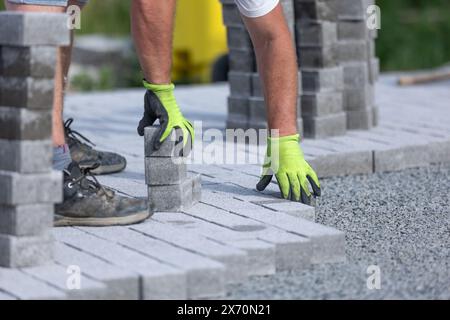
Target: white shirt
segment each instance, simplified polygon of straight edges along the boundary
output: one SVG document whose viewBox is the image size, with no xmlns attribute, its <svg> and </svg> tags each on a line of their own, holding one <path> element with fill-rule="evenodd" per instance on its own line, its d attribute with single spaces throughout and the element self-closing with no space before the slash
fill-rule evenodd
<svg viewBox="0 0 450 320">
<path fill-rule="evenodd" d="M 272 11 L 278 4 L 280 0 L 235 0 L 236 3 L 240 11 L 244 16 L 252 18 L 260 17 L 265 15 Z"/>
</svg>

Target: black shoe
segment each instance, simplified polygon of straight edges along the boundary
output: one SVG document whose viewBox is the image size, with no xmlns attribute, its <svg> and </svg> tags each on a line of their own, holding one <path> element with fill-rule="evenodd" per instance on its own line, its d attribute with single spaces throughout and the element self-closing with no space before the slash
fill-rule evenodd
<svg viewBox="0 0 450 320">
<path fill-rule="evenodd" d="M 125 158 L 119 154 L 95 150 L 92 146 L 96 146 L 91 141 L 78 132 L 70 128 L 70 127 L 74 119 L 70 118 L 64 122 L 66 140 L 69 146 L 72 160 L 79 163 L 90 163 L 92 166 L 96 163 L 100 164 L 95 170 L 91 170 L 93 174 L 109 174 L 119 172 L 125 169 L 127 163 Z M 82 143 L 81 139 L 86 141 Z"/>
<path fill-rule="evenodd" d="M 146 200 L 126 197 L 118 195 L 112 190 L 101 185 L 89 172 L 96 167 L 82 166 L 72 162 L 64 173 L 64 203 L 55 205 L 55 226 L 102 226 L 125 225 L 133 224 L 141 222 L 151 216 Z M 87 176 L 91 176 L 93 180 L 88 179 Z"/>
</svg>

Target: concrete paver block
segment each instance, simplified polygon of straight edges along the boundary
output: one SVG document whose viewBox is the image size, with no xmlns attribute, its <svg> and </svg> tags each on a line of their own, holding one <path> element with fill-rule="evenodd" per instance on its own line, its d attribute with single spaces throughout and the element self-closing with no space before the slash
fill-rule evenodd
<svg viewBox="0 0 450 320">
<path fill-rule="evenodd" d="M 145 128 L 144 132 L 145 154 L 146 157 L 178 157 L 183 148 L 183 145 L 181 140 L 182 134 L 182 129 L 177 129 L 173 130 L 167 139 L 163 141 L 159 149 L 158 150 L 154 149 L 154 143 L 157 138 L 158 140 L 158 134 L 160 130 L 160 126 L 151 126 Z"/>
<path fill-rule="evenodd" d="M 120 245 L 102 239 L 73 228 L 59 228 L 52 231 L 58 241 L 66 244 L 107 261 L 113 265 L 134 271 L 140 275 L 140 289 L 142 293 L 141 298 L 146 300 L 149 299 L 187 299 L 186 273 L 169 265 L 157 261 L 141 254 L 133 250 L 128 249 Z"/>
<path fill-rule="evenodd" d="M 20 237 L 2 234 L 0 234 L 0 266 L 14 268 L 18 268 L 44 264 L 50 260 L 53 255 L 53 240 L 51 236 L 47 234 L 36 236 Z"/>
<path fill-rule="evenodd" d="M 10 107 L 0 107 L 0 139 L 17 140 L 48 140 L 51 136 L 51 111 L 46 111 L 42 112 Z"/>
<path fill-rule="evenodd" d="M 28 77 L 8 77 L 0 76 L 0 105 L 3 106 L 32 109 L 41 110 L 51 110 L 53 103 L 53 98 L 54 82 L 53 78 L 49 79 L 40 79 Z"/>
<path fill-rule="evenodd" d="M 7 77 L 22 77 L 45 78 L 53 79 L 55 71 L 57 50 L 55 47 L 47 46 L 19 47 L 11 46 L 0 47 L 0 74 Z"/>
<path fill-rule="evenodd" d="M 333 136 L 337 136 L 345 134 L 347 126 L 346 123 L 346 114 L 343 112 L 321 117 L 315 117 L 303 116 L 304 126 L 304 136 L 308 138 L 312 138 L 319 139 L 328 137 Z"/>
<path fill-rule="evenodd" d="M 62 201 L 62 173 L 60 172 L 53 171 L 49 173 L 37 174 L 21 174 L 13 172 L 4 171 L 0 171 L 0 190 L 3 190 L 0 194 L 0 203 L 7 205 L 33 204 L 40 203 L 58 203 Z"/>
<path fill-rule="evenodd" d="M 25 300 L 61 300 L 67 298 L 64 292 L 46 283 L 20 271 L 20 270 L 0 268 L 0 290 L 4 291 L 8 294 L 13 296 L 18 299 Z"/>
<path fill-rule="evenodd" d="M 54 211 L 54 204 L 32 204 L 30 205 L 8 206 L 0 205 L 0 234 L 19 236 L 32 236 L 42 234 L 53 227 Z"/>
<path fill-rule="evenodd" d="M 67 15 L 60 13 L 42 13 L 26 12 L 28 13 L 18 12 L 4 11 L 0 13 L 0 30 L 2 30 L 0 37 L 0 44 L 5 45 L 30 46 L 38 45 L 67 46 L 70 44 L 70 31 L 67 25 Z"/>
<path fill-rule="evenodd" d="M 32 141 L 8 140 L 0 139 L 0 170 L 11 171 L 22 173 L 40 173 L 49 172 L 52 167 L 52 159 L 53 155 L 52 144 L 51 140 L 38 140 Z"/>
<path fill-rule="evenodd" d="M 178 229 L 162 224 L 154 222 L 156 223 L 149 223 L 132 226 L 132 229 L 143 233 L 151 237 L 156 238 L 176 246 L 204 256 L 223 263 L 226 267 L 226 279 L 227 283 L 236 283 L 244 281 L 247 277 L 248 266 L 247 255 L 244 251 L 228 246 L 223 245 L 212 241 L 193 232 L 187 231 L 180 233 Z"/>
<path fill-rule="evenodd" d="M 146 157 L 145 160 L 145 168 L 146 184 L 150 186 L 169 185 L 174 185 L 182 183 L 186 179 L 187 175 L 187 171 L 186 164 L 184 163 L 182 158 L 174 158 L 152 157 Z"/>
<path fill-rule="evenodd" d="M 99 229 L 83 228 L 83 230 L 110 241 L 119 243 L 130 248 L 133 248 L 143 254 L 164 262 L 185 271 L 187 275 L 187 295 L 189 299 L 220 297 L 225 294 L 225 268 L 223 264 L 174 246 L 162 241 L 124 227 L 112 227 Z"/>
<path fill-rule="evenodd" d="M 23 272 L 35 278 L 43 281 L 53 286 L 66 293 L 67 299 L 78 300 L 96 300 L 111 299 L 108 295 L 107 287 L 103 284 L 97 281 L 81 275 L 80 289 L 72 289 L 68 287 L 68 278 L 70 277 L 70 273 L 68 273 L 68 269 L 52 263 L 51 265 L 41 266 L 22 269 Z"/>
<path fill-rule="evenodd" d="M 59 242 L 55 243 L 55 262 L 67 268 L 73 266 L 79 267 L 82 274 L 90 278 L 104 283 L 107 287 L 108 293 L 106 294 L 110 299 L 125 300 L 136 300 L 140 299 L 139 276 L 137 273 L 115 266 L 85 252 L 78 250 Z"/>
</svg>

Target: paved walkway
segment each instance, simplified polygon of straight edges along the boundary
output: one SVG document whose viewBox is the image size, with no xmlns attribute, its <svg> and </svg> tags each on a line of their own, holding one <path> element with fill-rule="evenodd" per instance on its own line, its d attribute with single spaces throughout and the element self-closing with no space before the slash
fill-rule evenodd
<svg viewBox="0 0 450 320">
<path fill-rule="evenodd" d="M 259 175 L 259 166 L 252 164 L 239 166 L 221 165 L 191 165 L 189 170 L 203 174 L 203 201 L 182 213 L 156 213 L 152 219 L 142 224 L 128 227 L 96 228 L 55 228 L 56 245 L 55 264 L 20 270 L 0 270 L 0 298 L 82 298 L 86 299 L 109 298 L 147 299 L 162 298 L 207 298 L 224 296 L 227 284 L 245 282 L 248 276 L 273 274 L 277 271 L 299 270 L 311 265 L 345 260 L 345 241 L 343 232 L 313 222 L 315 214 L 314 208 L 277 199 L 277 185 L 272 184 L 264 194 L 253 191 Z M 399 88 L 393 85 L 394 77 L 384 76 L 378 86 L 378 100 L 381 110 L 381 125 L 370 132 L 351 131 L 346 136 L 314 141 L 304 140 L 303 145 L 306 156 L 322 177 L 403 169 L 438 162 L 450 161 L 450 121 L 448 84 Z M 127 157 L 128 165 L 126 172 L 100 178 L 101 182 L 131 196 L 146 197 L 143 140 L 136 135 L 135 128 L 142 110 L 143 90 L 127 90 L 114 92 L 72 95 L 68 97 L 66 116 L 76 117 L 74 127 L 96 142 L 98 148 L 120 152 Z M 206 86 L 179 88 L 176 94 L 188 118 L 203 121 L 204 128 L 225 129 L 227 85 Z M 82 272 L 81 290 L 67 290 L 68 265 Z M 265 150 L 251 150 L 259 154 Z"/>
</svg>

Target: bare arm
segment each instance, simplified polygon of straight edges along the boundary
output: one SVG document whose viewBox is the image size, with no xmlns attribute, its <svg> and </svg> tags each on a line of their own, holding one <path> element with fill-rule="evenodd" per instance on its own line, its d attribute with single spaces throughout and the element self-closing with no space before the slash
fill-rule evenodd
<svg viewBox="0 0 450 320">
<path fill-rule="evenodd" d="M 278 129 L 280 136 L 292 135 L 297 133 L 297 110 L 296 110 L 298 91 L 298 72 L 297 59 L 294 45 L 283 12 L 280 4 L 268 14 L 262 17 L 254 18 L 243 17 L 244 21 L 250 34 L 255 50 L 258 68 L 263 84 L 265 98 L 268 117 L 268 124 L 270 129 Z"/>
</svg>

